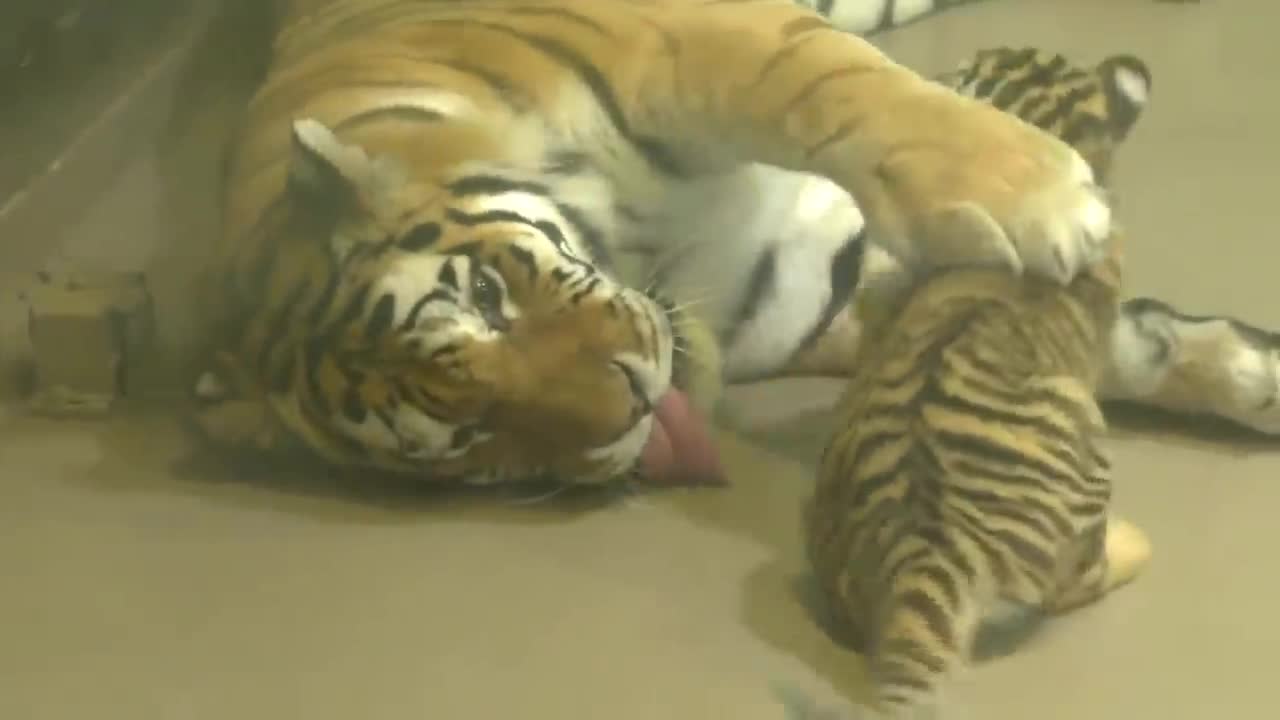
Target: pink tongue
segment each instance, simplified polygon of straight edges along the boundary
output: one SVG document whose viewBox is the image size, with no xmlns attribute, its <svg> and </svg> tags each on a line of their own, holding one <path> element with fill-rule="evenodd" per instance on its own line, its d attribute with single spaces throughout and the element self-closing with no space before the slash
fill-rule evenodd
<svg viewBox="0 0 1280 720">
<path fill-rule="evenodd" d="M 651 433 L 641 453 L 641 481 L 657 485 L 727 485 L 727 480 L 723 472 L 718 454 L 707 425 L 696 409 L 690 405 L 684 393 L 674 389 L 667 392 L 655 407 Z"/>
</svg>

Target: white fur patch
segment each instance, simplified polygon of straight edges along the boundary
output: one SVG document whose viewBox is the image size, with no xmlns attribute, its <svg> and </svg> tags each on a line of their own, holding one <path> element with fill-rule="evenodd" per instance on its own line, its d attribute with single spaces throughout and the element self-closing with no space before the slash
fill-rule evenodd
<svg viewBox="0 0 1280 720">
<path fill-rule="evenodd" d="M 327 126 L 312 118 L 300 118 L 293 123 L 294 136 L 307 148 L 318 155 L 325 157 L 341 154 L 345 148 Z"/>
<path fill-rule="evenodd" d="M 1092 168 L 1080 153 L 1076 152 L 1072 155 L 1071 166 L 1071 171 L 1072 181 L 1076 183 L 1090 185 L 1095 182 L 1095 176 Z M 1109 224 L 1109 214 L 1107 220 Z"/>
<path fill-rule="evenodd" d="M 894 6 L 894 12 L 892 20 L 896 26 L 916 19 L 933 10 L 937 4 L 937 0 L 898 0 Z"/>
<path fill-rule="evenodd" d="M 1110 205 L 1103 201 L 1100 193 L 1093 193 L 1085 201 L 1080 213 L 1079 221 L 1082 228 L 1088 235 L 1100 241 L 1106 239 L 1111 232 L 1112 224 L 1112 213 Z M 1080 161 L 1087 168 L 1089 167 L 1081 156 Z M 1093 174 L 1091 169 L 1089 175 L 1091 183 Z"/>
<path fill-rule="evenodd" d="M 1115 71 L 1115 81 L 1118 88 L 1131 102 L 1140 107 L 1145 106 L 1148 101 L 1150 89 L 1144 77 L 1130 68 L 1118 67 Z"/>
<path fill-rule="evenodd" d="M 606 472 L 598 476 L 603 481 L 619 476 L 629 471 L 638 459 L 649 437 L 653 421 L 652 415 L 638 422 L 618 440 L 608 445 L 588 450 L 584 455 L 588 460 L 605 464 Z"/>
<path fill-rule="evenodd" d="M 870 31 L 877 28 L 884 13 L 887 0 L 836 0 L 828 12 L 828 18 L 833 25 L 843 31 L 858 34 Z M 893 14 L 890 20 L 893 25 L 899 25 L 916 19 L 934 10 L 937 4 L 936 0 L 897 0 L 893 8 Z M 814 2 L 803 3 L 814 7 Z"/>
<path fill-rule="evenodd" d="M 1109 399 L 1139 399 L 1155 392 L 1163 382 L 1172 365 L 1169 360 L 1157 361 L 1165 352 L 1161 344 L 1167 347 L 1170 357 L 1177 352 L 1177 339 L 1167 321 L 1160 317 L 1144 316 L 1136 318 L 1122 314 L 1113 327 L 1111 339 L 1111 359 L 1102 382 L 1102 394 Z"/>
<path fill-rule="evenodd" d="M 830 10 L 828 16 L 830 22 L 836 27 L 844 31 L 854 33 L 863 33 L 873 29 L 878 25 L 886 0 L 880 0 L 876 2 L 866 2 L 866 0 L 838 0 Z"/>
<path fill-rule="evenodd" d="M 487 193 L 475 196 L 468 204 L 468 211 L 478 212 L 496 210 L 503 210 L 516 213 L 530 220 L 547 220 L 558 219 L 559 215 L 553 202 L 548 198 L 538 194 L 514 190 L 500 193 Z"/>
<path fill-rule="evenodd" d="M 438 90 L 414 90 L 386 95 L 379 93 L 377 109 L 389 109 L 399 107 L 410 107 L 452 118 L 476 113 L 476 106 L 469 98 L 458 93 Z"/>
<path fill-rule="evenodd" d="M 393 325 L 398 326 L 405 320 L 413 307 L 418 301 L 440 287 L 438 279 L 442 267 L 447 263 L 454 265 L 461 286 L 469 277 L 469 272 L 465 265 L 470 261 L 465 257 L 422 254 L 403 256 L 389 266 L 378 280 L 375 293 L 369 302 L 375 302 L 382 294 L 391 294 L 394 299 Z M 430 331 L 421 333 L 420 339 L 427 342 L 422 351 L 429 352 L 433 346 L 447 343 L 458 337 L 483 338 L 492 336 L 494 332 L 482 318 L 475 314 L 459 310 L 458 302 L 443 298 L 422 307 L 417 316 L 417 325 L 422 326 L 427 320 L 447 321 L 443 326 L 439 323 L 434 324 Z M 458 296 L 459 302 L 466 291 L 463 285 Z"/>
<path fill-rule="evenodd" d="M 656 364 L 635 353 L 620 353 L 614 356 L 615 361 L 626 366 L 632 373 L 648 401 L 656 404 L 670 386 L 671 371 L 670 352 L 664 353 L 660 352 Z M 661 346 L 666 347 L 666 343 L 661 343 L 660 338 L 654 338 Z"/>
<path fill-rule="evenodd" d="M 781 368 L 817 321 L 830 298 L 831 262 L 847 241 L 864 227 L 865 220 L 848 193 L 821 177 L 754 164 L 723 175 L 709 176 L 675 186 L 663 217 L 644 228 L 663 251 L 656 263 L 661 269 L 662 289 L 678 304 L 684 305 L 723 341 L 736 321 L 761 256 L 776 252 L 772 286 L 753 313 L 754 321 L 742 326 L 723 356 L 725 377 L 731 381 L 748 379 Z M 643 271 L 630 278 L 635 285 L 646 285 L 654 275 Z"/>
</svg>

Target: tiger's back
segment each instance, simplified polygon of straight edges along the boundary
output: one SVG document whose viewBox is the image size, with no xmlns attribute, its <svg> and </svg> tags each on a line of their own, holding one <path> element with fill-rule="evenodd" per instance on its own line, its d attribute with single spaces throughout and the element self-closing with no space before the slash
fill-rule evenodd
<svg viewBox="0 0 1280 720">
<path fill-rule="evenodd" d="M 1136 572 L 1131 559 L 1108 563 L 1109 466 L 1098 443 L 1105 426 L 1093 393 L 1119 306 L 1119 256 L 1064 287 L 991 269 L 954 270 L 927 278 L 873 328 L 856 366 L 861 370 L 843 398 L 838 429 L 821 460 L 817 491 L 806 511 L 808 552 L 834 616 L 867 651 L 881 706 L 891 711 L 933 701 L 939 681 L 966 659 L 979 622 L 1001 601 L 1060 610 L 1091 600 Z"/>
</svg>

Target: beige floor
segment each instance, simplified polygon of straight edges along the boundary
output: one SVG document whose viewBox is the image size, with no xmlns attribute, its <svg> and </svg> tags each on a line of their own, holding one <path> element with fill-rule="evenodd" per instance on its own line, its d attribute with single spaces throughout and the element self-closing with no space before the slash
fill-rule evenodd
<svg viewBox="0 0 1280 720">
<path fill-rule="evenodd" d="M 162 414 L 144 412 L 109 423 L 63 423 L 0 415 L 0 718 L 23 720 L 242 718 L 692 719 L 782 720 L 769 683 L 790 683 L 832 701 L 857 693 L 859 661 L 815 627 L 803 601 L 796 515 L 824 429 L 818 409 L 829 386 L 743 389 L 726 408 L 737 429 L 722 436 L 735 486 L 725 491 L 664 494 L 608 503 L 558 499 L 530 505 L 511 497 L 484 498 L 362 491 L 312 473 L 237 472 L 187 462 L 181 435 Z M 1157 554 L 1148 575 L 1105 602 L 1045 628 L 1015 654 L 980 666 L 957 685 L 952 697 L 972 719 L 1275 718 L 1276 552 L 1280 545 L 1280 445 L 1127 428 L 1117 431 L 1118 502 L 1153 538 Z M 1142 0 L 994 0 L 883 38 L 892 53 L 923 69 L 937 70 L 983 45 L 1037 43 L 1092 61 L 1111 51 L 1132 51 L 1149 60 L 1156 78 L 1153 104 L 1122 157 L 1118 180 L 1123 215 L 1133 230 L 1133 287 L 1199 310 L 1231 311 L 1276 328 L 1274 221 L 1280 94 L 1273 81 L 1280 6 L 1261 0 L 1166 6 Z M 148 200 L 115 196 L 85 226 L 122 212 L 149 213 Z M 143 167 L 121 181 L 120 194 L 155 182 Z"/>
</svg>

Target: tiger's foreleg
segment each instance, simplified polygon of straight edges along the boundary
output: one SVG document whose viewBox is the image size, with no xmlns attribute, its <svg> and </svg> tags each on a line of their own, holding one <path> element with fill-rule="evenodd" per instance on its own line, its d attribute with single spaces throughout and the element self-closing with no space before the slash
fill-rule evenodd
<svg viewBox="0 0 1280 720">
<path fill-rule="evenodd" d="M 213 369 L 202 373 L 195 383 L 194 392 L 197 406 L 188 416 L 189 423 L 213 447 L 233 452 L 249 450 L 270 451 L 280 449 L 283 444 L 284 432 L 264 395 L 258 391 L 236 358 L 229 353 L 218 353 L 214 355 Z"/>
<path fill-rule="evenodd" d="M 835 29 L 811 11 L 785 3 L 662 3 L 631 8 L 648 32 L 637 33 L 624 47 L 602 38 L 594 55 L 613 79 L 631 137 L 653 138 L 677 157 L 725 166 L 755 162 L 826 176 L 852 194 L 867 217 L 875 241 L 906 264 L 945 265 L 991 259 L 1063 281 L 1102 256 L 1111 220 L 1087 163 L 1066 144 L 1016 118 L 929 81 L 890 60 L 865 41 Z M 590 14 L 593 3 L 572 2 L 573 11 Z"/>
</svg>

